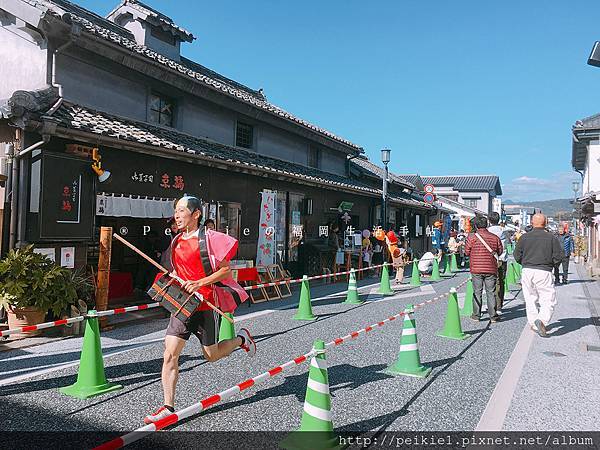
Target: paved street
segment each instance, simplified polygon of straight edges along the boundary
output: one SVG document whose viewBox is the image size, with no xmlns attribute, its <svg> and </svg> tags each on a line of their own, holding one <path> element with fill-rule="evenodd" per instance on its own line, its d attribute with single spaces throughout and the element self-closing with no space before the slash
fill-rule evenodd
<svg viewBox="0 0 600 450">
<path fill-rule="evenodd" d="M 422 362 L 434 368 L 428 379 L 389 376 L 383 371 L 395 360 L 401 331 L 400 321 L 393 322 L 327 352 L 334 424 L 338 432 L 412 430 L 550 430 L 555 429 L 592 430 L 600 416 L 595 400 L 598 390 L 600 353 L 582 350 L 583 342 L 591 348 L 600 347 L 597 331 L 590 320 L 589 307 L 599 298 L 596 283 L 584 280 L 571 264 L 571 285 L 558 287 L 559 303 L 551 337 L 544 340 L 527 329 L 522 298 L 515 286 L 509 294 L 501 322 L 491 325 L 486 321 L 478 324 L 462 319 L 463 328 L 471 337 L 461 342 L 434 336 L 443 324 L 446 308 L 445 299 L 416 311 L 415 316 Z M 2 367 L 0 374 L 2 430 L 87 430 L 128 432 L 142 425 L 142 417 L 162 403 L 160 378 L 165 318 L 104 332 L 102 339 L 107 378 L 124 386 L 123 390 L 86 401 L 63 396 L 56 389 L 74 382 L 81 339 L 77 338 L 1 353 Z M 432 298 L 464 280 L 467 274 L 462 272 L 449 279 L 415 288 L 402 286 L 393 297 L 382 297 L 374 292 L 378 286 L 375 279 L 362 280 L 360 291 L 368 301 L 359 306 L 343 306 L 344 283 L 312 287 L 313 310 L 320 318 L 313 322 L 293 321 L 295 297 L 285 303 L 269 303 L 247 309 L 242 307 L 237 321 L 257 335 L 259 352 L 253 360 L 238 351 L 226 359 L 209 365 L 199 354 L 196 340 L 190 340 L 182 356 L 176 408 L 182 408 L 308 351 L 315 339 L 331 340 L 400 312 L 407 303 L 416 303 Z M 299 426 L 307 379 L 307 364 L 303 364 L 195 417 L 174 427 L 178 430 L 293 430 Z M 495 389 L 511 401 L 503 412 L 498 399 L 485 410 Z M 554 371 L 562 376 L 548 378 Z M 520 354 L 512 354 L 517 345 Z M 568 402 L 568 409 L 559 406 Z"/>
</svg>

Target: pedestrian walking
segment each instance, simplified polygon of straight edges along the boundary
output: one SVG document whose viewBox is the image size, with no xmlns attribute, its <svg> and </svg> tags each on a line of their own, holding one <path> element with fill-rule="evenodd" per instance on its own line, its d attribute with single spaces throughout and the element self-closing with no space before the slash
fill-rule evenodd
<svg viewBox="0 0 600 450">
<path fill-rule="evenodd" d="M 490 322 L 494 323 L 498 321 L 499 317 L 496 310 L 496 284 L 498 272 L 498 257 L 503 251 L 502 243 L 496 235 L 487 230 L 488 222 L 487 218 L 478 215 L 475 219 L 475 232 L 468 238 L 465 251 L 470 260 L 470 269 L 474 293 L 473 297 L 474 299 L 473 312 L 471 319 L 477 321 L 481 320 L 482 298 L 484 286 L 486 293 L 488 313 Z"/>
<path fill-rule="evenodd" d="M 562 284 L 568 284 L 568 273 L 570 257 L 574 255 L 574 240 L 572 236 L 568 231 L 568 224 L 563 224 L 559 229 L 559 233 L 558 238 L 564 253 L 564 256 L 560 263 L 554 267 L 554 273 L 555 285 L 561 284 L 559 277 L 559 269 L 562 264 Z"/>
<path fill-rule="evenodd" d="M 496 235 L 500 240 L 504 251 L 499 255 L 498 272 L 496 287 L 496 311 L 498 312 L 502 310 L 505 292 L 505 279 L 507 272 L 508 250 L 508 245 L 510 240 L 508 231 L 499 225 L 500 220 L 500 216 L 497 212 L 493 212 L 488 215 L 490 226 L 487 230 Z"/>
<path fill-rule="evenodd" d="M 550 233 L 545 231 L 546 217 L 538 213 L 532 217 L 533 229 L 522 236 L 517 243 L 514 253 L 515 260 L 522 265 L 522 276 L 521 281 L 526 307 L 527 318 L 532 330 L 536 332 L 541 336 L 546 336 L 546 328 L 551 319 L 556 302 L 556 292 L 553 284 L 552 273 L 554 266 L 563 260 L 564 252 L 558 239 Z"/>
</svg>

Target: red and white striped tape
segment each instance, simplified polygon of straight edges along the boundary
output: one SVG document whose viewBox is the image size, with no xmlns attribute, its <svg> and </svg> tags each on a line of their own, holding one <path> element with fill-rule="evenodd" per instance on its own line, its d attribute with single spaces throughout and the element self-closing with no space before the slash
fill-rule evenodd
<svg viewBox="0 0 600 450">
<path fill-rule="evenodd" d="M 146 425 L 120 437 L 114 439 L 94 448 L 93 450 L 111 450 L 118 449 L 139 440 L 152 433 L 179 422 L 184 419 L 197 414 L 219 403 L 227 400 L 240 392 L 281 373 L 286 369 L 303 363 L 317 353 L 314 349 L 309 352 L 285 363 L 275 367 L 252 378 L 248 379 L 214 395 L 205 398 L 199 402 L 172 414 L 151 424 Z M 361 334 L 369 332 L 407 314 L 403 311 L 376 323 L 325 344 L 325 348 L 340 345 L 349 340 L 357 338 Z M 415 309 L 448 296 L 450 292 L 440 295 L 428 301 L 415 305 Z M 459 289 L 469 280 L 465 280 L 455 288 Z"/>
<path fill-rule="evenodd" d="M 21 333 L 34 331 L 44 329 L 61 326 L 83 321 L 88 317 L 99 317 L 120 314 L 128 312 L 148 309 L 160 306 L 159 302 L 115 309 L 104 311 L 98 311 L 94 314 L 89 314 L 78 316 L 71 318 L 37 324 L 1 331 L 0 332 L 0 337 L 2 337 L 17 333 Z"/>
<path fill-rule="evenodd" d="M 292 279 L 273 282 L 254 285 L 244 287 L 245 290 L 251 290 L 268 287 L 279 285 L 299 283 L 306 280 L 307 281 L 320 279 L 337 276 L 350 274 L 352 271 L 344 271 L 340 272 L 319 275 L 303 278 Z M 355 272 L 363 271 L 381 267 L 385 265 L 393 265 L 390 263 L 383 263 L 383 264 L 366 267 L 359 269 L 354 269 L 354 273 Z"/>
<path fill-rule="evenodd" d="M 86 318 L 83 316 L 76 316 L 76 317 L 49 322 L 32 325 L 25 326 L 2 331 L 0 331 L 0 337 L 7 336 L 11 334 L 29 332 L 49 328 L 61 326 L 83 321 Z"/>
</svg>

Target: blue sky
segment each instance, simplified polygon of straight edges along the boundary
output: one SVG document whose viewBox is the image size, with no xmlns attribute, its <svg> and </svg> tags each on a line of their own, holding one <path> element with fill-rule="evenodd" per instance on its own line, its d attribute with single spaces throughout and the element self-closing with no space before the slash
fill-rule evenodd
<svg viewBox="0 0 600 450">
<path fill-rule="evenodd" d="M 600 112 L 600 69 L 585 64 L 595 39 L 600 41 L 600 2 L 547 0 L 490 2 L 474 1 L 390 1 L 367 2 L 363 0 L 249 1 L 146 0 L 147 4 L 167 14 L 198 37 L 194 43 L 183 45 L 182 54 L 253 88 L 263 87 L 270 102 L 362 146 L 373 160 L 379 162 L 381 147 L 392 148 L 391 169 L 397 173 L 419 173 L 423 175 L 465 174 L 499 174 L 506 199 L 522 201 L 572 197 L 571 181 L 579 177 L 570 169 L 571 125 L 578 119 Z M 73 0 L 103 16 L 119 1 Z"/>
</svg>

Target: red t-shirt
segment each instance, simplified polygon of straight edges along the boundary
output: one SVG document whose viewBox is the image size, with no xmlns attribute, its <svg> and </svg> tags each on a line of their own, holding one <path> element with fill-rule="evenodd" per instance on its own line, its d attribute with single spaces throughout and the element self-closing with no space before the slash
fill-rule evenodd
<svg viewBox="0 0 600 450">
<path fill-rule="evenodd" d="M 200 260 L 200 256 L 198 239 L 198 235 L 195 234 L 185 240 L 181 235 L 178 239 L 173 250 L 173 265 L 178 276 L 185 281 L 196 281 L 205 277 L 206 275 Z M 198 291 L 205 298 L 209 301 L 214 304 L 213 299 L 213 290 L 212 286 L 201 286 Z M 204 301 L 197 309 L 198 311 L 209 310 L 211 309 Z"/>
</svg>

